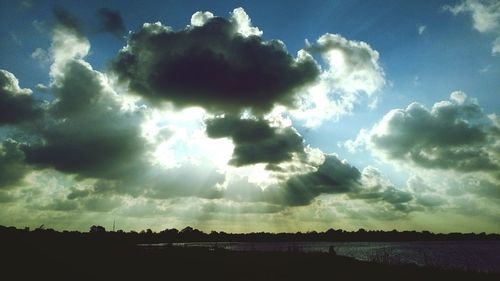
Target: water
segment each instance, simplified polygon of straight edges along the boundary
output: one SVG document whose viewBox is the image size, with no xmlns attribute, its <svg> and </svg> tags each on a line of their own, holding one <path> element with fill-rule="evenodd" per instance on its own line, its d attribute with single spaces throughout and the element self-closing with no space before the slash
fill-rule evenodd
<svg viewBox="0 0 500 281">
<path fill-rule="evenodd" d="M 424 242 L 289 242 L 271 243 L 259 242 L 255 243 L 247 242 L 204 242 L 182 243 L 174 243 L 173 246 L 202 247 L 216 247 L 230 250 L 241 251 L 289 251 L 312 252 L 328 252 L 330 246 L 334 246 L 335 252 L 339 255 L 352 257 L 359 260 L 380 262 L 384 263 L 397 264 L 411 263 L 423 266 L 435 266 L 445 268 L 486 272 L 500 272 L 500 241 L 426 241 Z M 166 244 L 157 244 L 154 246 L 161 246 Z"/>
</svg>

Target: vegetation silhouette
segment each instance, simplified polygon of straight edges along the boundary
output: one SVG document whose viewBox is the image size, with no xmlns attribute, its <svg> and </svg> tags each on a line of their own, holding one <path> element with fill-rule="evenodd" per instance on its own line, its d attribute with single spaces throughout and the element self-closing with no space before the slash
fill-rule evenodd
<svg viewBox="0 0 500 281">
<path fill-rule="evenodd" d="M 500 275 L 496 273 L 488 273 L 456 271 L 438 268 L 372 263 L 336 255 L 334 248 L 330 248 L 328 253 L 304 253 L 294 248 L 287 252 L 229 251 L 222 248 L 181 247 L 171 246 L 176 242 L 205 241 L 209 242 L 236 241 L 274 242 L 295 241 L 414 241 L 457 240 L 500 240 L 499 234 L 463 234 L 459 233 L 443 234 L 435 234 L 428 232 L 368 231 L 362 230 L 351 232 L 331 229 L 325 232 L 289 233 L 258 233 L 236 234 L 214 231 L 206 233 L 188 226 L 182 230 L 168 229 L 155 233 L 149 229 L 141 232 L 107 231 L 103 226 L 93 225 L 88 232 L 68 231 L 57 231 L 49 228 L 39 227 L 34 230 L 0 226 L 0 244 L 3 262 L 1 280 L 169 280 L 179 278 L 186 280 L 335 280 L 342 278 L 348 280 L 376 279 L 387 280 L 499 280 Z M 165 247 L 137 247 L 142 243 L 165 243 Z"/>
</svg>

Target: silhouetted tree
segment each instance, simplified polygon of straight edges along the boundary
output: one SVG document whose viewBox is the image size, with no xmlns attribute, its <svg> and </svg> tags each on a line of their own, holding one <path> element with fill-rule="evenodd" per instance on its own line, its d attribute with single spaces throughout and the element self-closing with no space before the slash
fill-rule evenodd
<svg viewBox="0 0 500 281">
<path fill-rule="evenodd" d="M 102 226 L 97 225 L 96 227 L 96 225 L 92 225 L 90 228 L 89 232 L 92 233 L 105 233 L 106 231 L 104 227 Z"/>
</svg>

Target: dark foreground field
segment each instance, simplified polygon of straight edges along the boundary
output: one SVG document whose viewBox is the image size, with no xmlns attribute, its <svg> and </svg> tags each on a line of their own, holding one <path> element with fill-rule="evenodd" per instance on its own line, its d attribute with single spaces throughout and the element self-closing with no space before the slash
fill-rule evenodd
<svg viewBox="0 0 500 281">
<path fill-rule="evenodd" d="M 60 235 L 28 235 L 3 235 L 0 239 L 2 266 L 0 280 L 500 280 L 499 275 L 468 272 L 450 271 L 432 268 L 423 268 L 411 265 L 400 266 L 377 264 L 357 261 L 350 258 L 324 254 L 273 252 L 235 252 L 215 249 L 172 247 L 137 247 L 135 243 L 91 234 L 65 237 Z"/>
</svg>

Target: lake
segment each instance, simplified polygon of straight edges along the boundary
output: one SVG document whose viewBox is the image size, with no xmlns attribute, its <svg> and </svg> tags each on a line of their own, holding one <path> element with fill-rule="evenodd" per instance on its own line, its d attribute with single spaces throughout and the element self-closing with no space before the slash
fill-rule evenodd
<svg viewBox="0 0 500 281">
<path fill-rule="evenodd" d="M 424 266 L 434 266 L 453 269 L 487 272 L 500 272 L 500 241 L 420 241 L 416 242 L 281 242 L 277 243 L 255 242 L 205 242 L 173 243 L 174 246 L 221 248 L 238 251 L 288 251 L 311 252 L 328 252 L 331 245 L 335 251 L 339 255 L 352 257 L 358 260 L 397 264 L 411 263 Z M 150 244 L 141 246 L 163 246 L 168 244 Z"/>
</svg>

